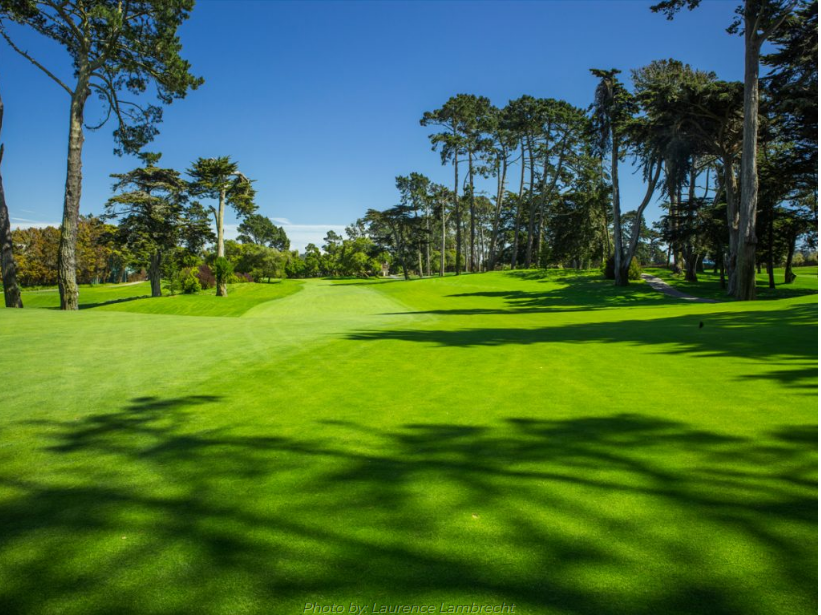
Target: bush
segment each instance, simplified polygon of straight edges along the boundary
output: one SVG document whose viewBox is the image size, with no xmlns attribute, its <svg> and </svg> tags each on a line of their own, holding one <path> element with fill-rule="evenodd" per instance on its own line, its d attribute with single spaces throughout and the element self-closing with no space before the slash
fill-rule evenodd
<svg viewBox="0 0 821 615">
<path fill-rule="evenodd" d="M 230 283 L 233 270 L 233 264 L 227 259 L 223 257 L 219 257 L 215 259 L 213 269 L 216 278 L 217 284 L 223 283 Z"/>
<path fill-rule="evenodd" d="M 187 268 L 180 271 L 179 278 L 180 288 L 184 294 L 193 294 L 203 289 L 197 276 L 197 271 L 193 268 Z"/>
<path fill-rule="evenodd" d="M 216 283 L 216 278 L 213 272 L 209 266 L 205 264 L 200 264 L 197 269 L 196 276 L 202 289 L 209 289 L 215 287 Z"/>
<path fill-rule="evenodd" d="M 605 279 L 614 280 L 615 278 L 615 258 L 611 255 L 606 261 L 604 266 L 602 267 L 602 271 Z"/>
<path fill-rule="evenodd" d="M 628 280 L 640 280 L 642 271 L 641 265 L 636 257 L 633 257 L 627 271 L 627 276 Z M 607 260 L 602 270 L 605 279 L 615 280 L 615 260 L 614 256 L 610 256 Z"/>
<path fill-rule="evenodd" d="M 628 280 L 641 280 L 642 268 L 637 258 L 633 257 L 630 264 L 628 268 Z"/>
</svg>

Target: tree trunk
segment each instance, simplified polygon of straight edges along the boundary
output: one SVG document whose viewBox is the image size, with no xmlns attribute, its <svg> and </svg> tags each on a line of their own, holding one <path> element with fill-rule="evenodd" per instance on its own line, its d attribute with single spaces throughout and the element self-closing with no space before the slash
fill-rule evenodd
<svg viewBox="0 0 821 615">
<path fill-rule="evenodd" d="M 769 281 L 769 289 L 775 289 L 774 269 L 774 265 L 773 261 L 774 257 L 774 228 L 773 230 L 774 222 L 774 211 L 771 209 L 768 221 L 768 228 L 767 247 L 768 253 L 767 266 L 767 270 Z"/>
<path fill-rule="evenodd" d="M 796 276 L 793 272 L 792 267 L 796 241 L 797 237 L 794 233 L 790 235 L 788 242 L 788 248 L 785 266 L 785 275 L 784 284 L 792 284 L 796 278 Z"/>
<path fill-rule="evenodd" d="M 474 185 L 473 153 L 470 148 L 468 152 L 469 172 L 469 183 L 470 195 L 469 199 L 470 215 L 470 234 L 469 253 L 468 268 L 470 272 L 475 272 L 476 267 L 475 252 L 476 235 L 475 220 L 475 208 Z"/>
<path fill-rule="evenodd" d="M 456 232 L 455 274 L 458 276 L 461 272 L 461 252 L 462 246 L 461 223 L 461 215 L 458 192 L 459 185 L 458 164 L 458 147 L 454 154 L 454 209 Z"/>
<path fill-rule="evenodd" d="M 60 296 L 60 310 L 78 310 L 79 292 L 76 275 L 76 247 L 82 184 L 82 151 L 84 140 L 83 126 L 84 118 L 84 105 L 89 94 L 87 68 L 81 65 L 78 76 L 77 85 L 71 98 L 70 113 L 70 124 L 63 214 L 58 255 L 58 284 Z"/>
<path fill-rule="evenodd" d="M 688 237 L 684 247 L 685 257 L 685 280 L 689 282 L 698 282 L 696 273 L 698 256 L 696 253 L 692 234 L 693 230 L 695 202 L 695 189 L 697 160 L 693 157 L 690 172 L 688 191 L 688 205 L 687 209 Z"/>
<path fill-rule="evenodd" d="M 503 204 L 508 161 L 506 151 L 503 153 L 502 170 L 498 175 L 499 181 L 497 188 L 497 198 L 493 225 L 488 258 L 488 269 L 491 270 L 495 269 L 497 258 L 496 254 L 498 249 L 498 234 L 501 212 Z"/>
<path fill-rule="evenodd" d="M 723 249 L 718 255 L 718 259 L 721 259 L 719 264 L 720 268 L 720 288 L 726 288 L 727 282 L 725 276 L 725 257 Z"/>
<path fill-rule="evenodd" d="M 624 258 L 621 263 L 621 272 L 622 285 L 627 285 L 629 282 L 628 273 L 629 267 L 636 252 L 641 230 L 643 217 L 643 213 L 649 204 L 660 176 L 662 165 L 660 161 L 656 164 L 655 174 L 651 166 L 646 193 L 641 203 L 636 211 L 636 218 L 632 228 L 631 235 Z M 619 269 L 616 269 L 617 281 L 619 274 Z M 621 231 L 617 234 L 621 238 Z M 621 244 L 618 249 L 621 250 Z"/>
<path fill-rule="evenodd" d="M 217 258 L 224 258 L 225 253 L 224 248 L 224 220 L 226 196 L 226 191 L 224 187 L 220 192 L 219 207 L 217 214 Z M 227 296 L 227 282 L 222 275 L 217 281 L 216 296 Z"/>
<path fill-rule="evenodd" d="M 622 235 L 618 171 L 618 159 L 619 155 L 618 146 L 618 142 L 614 134 L 612 139 L 611 162 L 611 173 L 614 222 L 614 273 L 616 286 L 625 286 L 630 283 L 624 273 L 622 261 L 623 256 L 622 247 Z"/>
<path fill-rule="evenodd" d="M 446 208 L 444 200 L 441 203 L 442 212 L 441 217 L 441 242 L 440 265 L 440 277 L 444 277 L 445 273 L 446 257 L 446 243 L 447 223 Z"/>
<path fill-rule="evenodd" d="M 722 164 L 724 168 L 724 187 L 726 192 L 728 233 L 729 240 L 728 245 L 728 252 L 726 255 L 726 265 L 728 281 L 728 295 L 733 295 L 735 288 L 735 280 L 736 262 L 738 239 L 739 217 L 737 196 L 738 194 L 735 174 L 733 170 L 733 160 L 731 155 L 727 154 L 722 157 Z"/>
<path fill-rule="evenodd" d="M 17 282 L 16 265 L 13 254 L 13 244 L 10 226 L 10 220 L 5 197 L 2 179 L 0 174 L 0 267 L 4 292 L 5 306 L 11 308 L 22 308 L 23 306 L 19 287 Z M 3 115 L 4 108 L 2 98 L 0 98 L 0 130 L 2 129 Z M 0 143 L 0 165 L 2 162 L 4 148 Z"/>
<path fill-rule="evenodd" d="M 521 166 L 520 187 L 516 207 L 516 212 L 512 247 L 511 268 L 514 269 L 518 266 L 519 237 L 521 222 L 522 199 L 524 192 L 525 169 L 526 165 L 524 138 L 521 142 Z"/>
<path fill-rule="evenodd" d="M 427 276 L 432 277 L 431 264 L 431 244 L 432 242 L 430 218 L 430 203 L 429 198 L 426 197 L 425 213 L 426 225 L 426 243 L 425 247 L 426 267 Z"/>
<path fill-rule="evenodd" d="M 532 262 L 532 258 L 533 238 L 535 222 L 535 211 L 533 194 L 535 182 L 535 159 L 532 140 L 528 138 L 528 148 L 530 155 L 530 183 L 528 193 L 528 224 L 526 244 L 525 264 L 525 268 L 530 269 Z"/>
<path fill-rule="evenodd" d="M 161 280 L 161 273 L 162 255 L 160 251 L 156 250 L 151 257 L 149 267 L 149 276 L 151 288 L 151 293 L 152 297 L 162 297 Z"/>
<path fill-rule="evenodd" d="M 752 0 L 746 0 L 744 10 L 745 32 L 744 110 L 743 133 L 743 144 L 741 162 L 741 196 L 739 210 L 739 228 L 735 297 L 740 300 L 754 300 L 756 296 L 755 266 L 757 241 L 755 229 L 758 197 L 757 148 L 759 95 L 758 73 L 761 40 L 756 31 L 756 17 Z"/>
</svg>

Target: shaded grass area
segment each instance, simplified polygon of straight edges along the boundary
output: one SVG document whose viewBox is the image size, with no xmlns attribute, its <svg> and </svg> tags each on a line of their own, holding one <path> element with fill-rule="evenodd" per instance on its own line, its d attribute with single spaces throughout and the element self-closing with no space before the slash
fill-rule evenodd
<svg viewBox="0 0 821 615">
<path fill-rule="evenodd" d="M 115 284 L 81 285 L 79 291 L 79 304 L 81 309 L 86 309 L 104 304 L 146 297 L 150 297 L 151 292 L 149 282 L 141 282 L 137 284 Z M 22 297 L 25 308 L 59 308 L 60 303 L 59 294 L 57 287 L 38 290 L 23 290 Z"/>
<path fill-rule="evenodd" d="M 271 283 L 255 284 L 251 283 L 229 285 L 227 297 L 216 297 L 213 289 L 202 291 L 196 294 L 155 297 L 150 297 L 150 285 L 147 281 L 138 284 L 81 286 L 79 300 L 80 310 L 93 308 L 138 313 L 195 316 L 239 316 L 261 303 L 285 297 L 298 291 L 303 283 L 298 280 L 280 280 Z M 25 308 L 59 308 L 59 292 L 55 289 L 50 289 L 22 292 Z"/>
<path fill-rule="evenodd" d="M 784 268 L 778 268 L 773 271 L 776 284 L 776 289 L 769 289 L 769 279 L 766 271 L 756 275 L 756 288 L 758 300 L 780 299 L 810 295 L 818 295 L 818 267 L 797 267 L 793 269 L 797 277 L 792 284 L 784 284 Z M 662 279 L 669 284 L 681 291 L 698 297 L 715 299 L 725 301 L 735 300 L 726 294 L 726 290 L 720 287 L 720 274 L 713 274 L 711 269 L 704 273 L 698 274 L 698 282 L 686 282 L 683 275 L 674 275 L 670 270 L 663 268 L 647 268 L 645 272 Z"/>
<path fill-rule="evenodd" d="M 500 273 L 371 285 L 307 280 L 300 292 L 255 306 L 239 318 L 188 318 L 97 309 L 74 314 L 31 310 L 0 312 L 0 329 L 11 352 L 0 356 L 0 370 L 15 386 L 0 393 L 0 613 L 302 613 L 306 604 L 517 604 L 517 614 L 808 613 L 817 612 L 817 297 L 810 296 L 753 303 L 687 305 L 639 285 L 615 290 L 586 273 Z"/>
</svg>

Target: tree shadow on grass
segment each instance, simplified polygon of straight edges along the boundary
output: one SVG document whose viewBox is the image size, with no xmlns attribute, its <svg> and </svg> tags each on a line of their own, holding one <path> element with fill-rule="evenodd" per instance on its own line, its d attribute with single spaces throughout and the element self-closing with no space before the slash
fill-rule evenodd
<svg viewBox="0 0 821 615">
<path fill-rule="evenodd" d="M 484 327 L 457 329 L 397 329 L 360 331 L 349 334 L 348 339 L 356 341 L 373 341 L 390 340 L 459 347 L 544 344 L 549 343 L 619 343 L 665 346 L 660 352 L 672 354 L 693 353 L 706 355 L 757 358 L 768 358 L 781 355 L 806 359 L 817 358 L 817 346 L 811 341 L 817 338 L 817 308 L 815 304 L 800 304 L 781 309 L 750 312 L 699 313 L 669 317 L 574 324 L 530 328 Z M 761 343 L 762 336 L 771 336 L 765 343 Z"/>
<path fill-rule="evenodd" d="M 38 431 L 37 465 L 20 476 L 0 471 L 0 602 L 4 612 L 161 613 L 302 613 L 306 602 L 327 604 L 514 603 L 517 613 L 567 613 L 576 615 L 816 612 L 816 426 L 787 424 L 754 439 L 703 430 L 684 423 L 635 414 L 554 420 L 517 418 L 481 425 L 415 423 L 386 428 L 346 421 L 322 421 L 302 436 L 282 437 L 268 424 L 203 428 L 201 418 L 228 399 L 208 395 L 171 399 L 136 398 L 124 408 L 71 421 L 40 421 L 27 424 Z"/>
</svg>

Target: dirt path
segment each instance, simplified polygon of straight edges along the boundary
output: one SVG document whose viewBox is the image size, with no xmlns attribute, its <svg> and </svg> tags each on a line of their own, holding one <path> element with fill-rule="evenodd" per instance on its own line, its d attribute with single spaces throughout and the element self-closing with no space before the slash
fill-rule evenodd
<svg viewBox="0 0 821 615">
<path fill-rule="evenodd" d="M 682 292 L 668 284 L 659 278 L 646 274 L 642 274 L 642 277 L 653 289 L 663 293 L 672 297 L 695 303 L 720 303 L 716 300 L 696 297 Z"/>
</svg>

